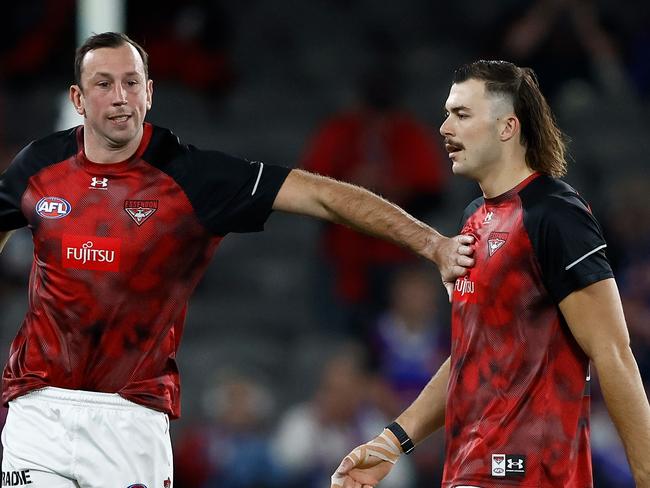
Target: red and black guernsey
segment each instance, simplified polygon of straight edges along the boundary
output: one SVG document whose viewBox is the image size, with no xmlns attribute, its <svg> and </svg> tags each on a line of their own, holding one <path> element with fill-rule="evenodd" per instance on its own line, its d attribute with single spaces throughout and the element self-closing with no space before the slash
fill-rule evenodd
<svg viewBox="0 0 650 488">
<path fill-rule="evenodd" d="M 144 134 L 137 152 L 127 161 L 103 165 L 89 161 L 83 153 L 83 127 L 57 133 L 31 144 L 21 151 L 0 179 L 0 232 L 28 226 L 33 233 L 34 259 L 30 280 L 29 305 L 26 317 L 11 346 L 10 355 L 3 374 L 2 402 L 7 402 L 30 391 L 48 386 L 80 390 L 117 393 L 132 401 L 178 418 L 180 412 L 179 377 L 175 358 L 183 329 L 188 299 L 226 233 L 261 231 L 272 209 L 272 204 L 290 169 L 242 160 L 216 151 L 203 151 L 182 143 L 171 131 L 144 123 Z"/>
<path fill-rule="evenodd" d="M 476 237 L 475 265 L 466 277 L 457 280 L 452 303 L 452 353 L 446 412 L 446 458 L 443 486 L 470 485 L 492 488 L 507 486 L 546 488 L 587 488 L 592 486 L 589 434 L 588 358 L 576 343 L 557 305 L 572 292 L 613 275 L 604 251 L 606 245 L 600 228 L 585 201 L 567 183 L 534 173 L 515 188 L 496 198 L 479 198 L 467 207 L 463 219 L 462 233 Z"/>
</svg>

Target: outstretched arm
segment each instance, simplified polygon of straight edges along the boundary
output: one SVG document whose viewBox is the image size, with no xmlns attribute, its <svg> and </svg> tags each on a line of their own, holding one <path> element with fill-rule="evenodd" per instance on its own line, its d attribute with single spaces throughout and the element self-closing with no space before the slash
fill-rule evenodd
<svg viewBox="0 0 650 488">
<path fill-rule="evenodd" d="M 629 463 L 638 487 L 650 488 L 650 408 L 644 389 L 637 364 L 630 348 L 629 336 L 617 287 L 614 279 L 607 279 L 593 284 L 566 297 L 559 306 L 575 338 L 583 350 L 592 360 L 597 371 L 602 392 L 611 417 L 623 442 Z"/>
<path fill-rule="evenodd" d="M 352 488 L 356 487 L 373 488 L 386 477 L 402 453 L 402 449 L 396 436 L 389 429 L 385 429 L 379 436 L 367 443 L 357 447 L 346 456 L 332 477 L 331 488 Z M 444 425 L 447 386 L 449 378 L 450 362 L 448 358 L 413 403 L 395 420 L 416 445 L 439 428 Z"/>
<path fill-rule="evenodd" d="M 346 225 L 356 230 L 394 242 L 432 261 L 438 266 L 446 287 L 450 291 L 456 278 L 466 273 L 466 268 L 472 266 L 474 262 L 471 257 L 473 238 L 469 236 L 457 236 L 449 239 L 413 217 L 397 206 L 363 188 L 300 170 L 292 170 L 277 195 L 272 209 L 306 215 Z"/>
</svg>

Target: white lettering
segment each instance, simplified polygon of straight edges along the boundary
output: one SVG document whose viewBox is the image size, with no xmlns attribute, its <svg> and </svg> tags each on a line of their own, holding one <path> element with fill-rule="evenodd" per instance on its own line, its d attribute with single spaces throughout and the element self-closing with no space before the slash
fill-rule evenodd
<svg viewBox="0 0 650 488">
<path fill-rule="evenodd" d="M 461 294 L 461 296 L 465 295 L 466 293 L 473 294 L 475 290 L 474 282 L 473 282 L 465 277 L 462 280 L 458 279 L 455 284 L 455 290 Z"/>
<path fill-rule="evenodd" d="M 115 259 L 115 251 L 100 249 L 92 249 L 93 244 L 90 240 L 89 242 L 84 243 L 81 248 L 68 247 L 66 250 L 66 255 L 67 259 L 71 259 L 77 261 L 81 261 L 83 265 L 89 262 L 102 262 L 113 263 Z"/>
<path fill-rule="evenodd" d="M 39 206 L 37 210 L 43 212 L 51 213 L 56 211 L 57 214 L 65 214 L 65 207 L 63 203 L 59 202 L 53 202 L 43 201 Z"/>
</svg>

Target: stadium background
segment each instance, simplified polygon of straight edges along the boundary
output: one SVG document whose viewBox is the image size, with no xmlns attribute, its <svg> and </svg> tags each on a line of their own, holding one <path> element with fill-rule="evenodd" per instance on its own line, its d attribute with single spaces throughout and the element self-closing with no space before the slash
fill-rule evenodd
<svg viewBox="0 0 650 488">
<path fill-rule="evenodd" d="M 150 75 L 155 80 L 154 106 L 147 120 L 173 129 L 184 141 L 253 159 L 295 167 L 306 163 L 314 136 L 334 114 L 359 112 L 360 94 L 389 101 L 422 125 L 439 152 L 431 158 L 443 175 L 428 196 L 422 187 L 413 191 L 412 210 L 445 233 L 452 234 L 464 207 L 477 193 L 475 185 L 452 177 L 437 132 L 454 67 L 479 57 L 504 58 L 535 68 L 562 127 L 571 139 L 568 181 L 586 197 L 604 227 L 624 303 L 633 346 L 647 387 L 650 376 L 650 179 L 646 168 L 650 149 L 650 3 L 581 0 L 460 0 L 442 3 L 423 0 L 281 0 L 197 1 L 141 0 L 106 4 L 124 8 L 126 32 L 150 52 Z M 370 437 L 405 404 L 428 373 L 444 359 L 447 347 L 445 298 L 431 266 L 404 258 L 386 260 L 366 282 L 366 294 L 342 293 L 333 286 L 346 283 L 323 250 L 329 244 L 323 224 L 304 218 L 274 213 L 262 234 L 228 236 L 192 300 L 179 358 L 183 396 L 183 417 L 172 427 L 177 467 L 176 488 L 306 486 L 327 486 L 328 475 L 348 449 Z M 73 0 L 25 0 L 4 5 L 0 47 L 0 165 L 3 169 L 23 145 L 54 130 L 76 123 L 63 108 L 71 79 L 79 8 Z M 25 311 L 27 280 L 32 257 L 29 233 L 23 230 L 13 237 L 0 257 L 0 337 L 3 359 Z M 593 391 L 592 432 L 596 487 L 633 487 L 619 440 L 608 418 L 596 385 Z M 439 436 L 418 449 L 388 486 L 435 486 L 440 474 L 442 442 Z M 393 351 L 385 339 L 397 333 L 400 312 L 424 323 L 420 332 L 400 336 L 405 350 Z M 374 189 L 390 196 L 392 188 L 378 184 Z M 408 372 L 412 361 L 421 376 Z M 395 111 L 384 111 L 384 120 L 395 116 Z"/>
</svg>

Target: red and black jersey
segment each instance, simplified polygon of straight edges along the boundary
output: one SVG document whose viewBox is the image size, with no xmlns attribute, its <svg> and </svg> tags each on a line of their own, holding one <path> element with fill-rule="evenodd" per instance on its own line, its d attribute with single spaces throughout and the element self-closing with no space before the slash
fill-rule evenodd
<svg viewBox="0 0 650 488">
<path fill-rule="evenodd" d="M 587 488 L 592 486 L 589 434 L 588 358 L 577 344 L 557 306 L 570 293 L 613 275 L 604 252 L 606 246 L 602 233 L 587 204 L 568 184 L 536 173 L 513 189 L 496 198 L 475 200 L 465 211 L 462 232 L 476 237 L 475 265 L 466 277 L 457 280 L 452 302 L 452 353 L 446 412 L 446 460 L 443 486 L 474 485 L 489 488 L 508 486 L 544 488 Z"/>
<path fill-rule="evenodd" d="M 83 127 L 57 133 L 31 144 L 21 151 L 0 179 L 0 232 L 28 225 L 33 234 L 34 260 L 30 278 L 29 305 L 25 319 L 11 346 L 9 359 L 3 374 L 3 403 L 28 392 L 45 386 L 116 393 L 132 401 L 177 417 L 180 413 L 179 380 L 175 358 L 184 324 L 187 302 L 221 240 L 229 232 L 261 231 L 289 169 L 242 160 L 216 151 L 203 151 L 181 143 L 171 131 L 144 123 L 144 135 L 136 153 L 126 161 L 102 165 L 88 160 L 83 153 Z"/>
</svg>

